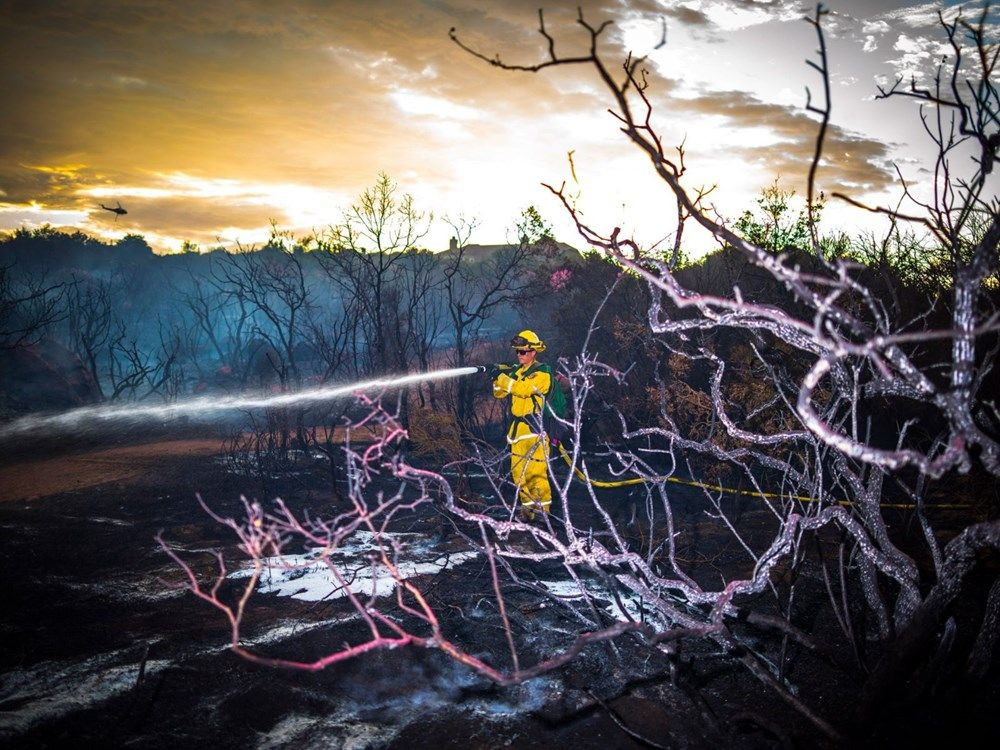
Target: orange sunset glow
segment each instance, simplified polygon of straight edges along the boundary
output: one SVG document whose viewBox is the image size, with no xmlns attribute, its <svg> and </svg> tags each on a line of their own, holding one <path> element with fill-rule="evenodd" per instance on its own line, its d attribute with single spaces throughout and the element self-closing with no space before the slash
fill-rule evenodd
<svg viewBox="0 0 1000 750">
<path fill-rule="evenodd" d="M 532 74 L 501 71 L 474 59 L 448 39 L 449 28 L 482 53 L 527 65 L 545 58 L 545 41 L 538 33 L 537 3 L 413 2 L 146 2 L 5 3 L 0 28 L 5 115 L 0 121 L 0 230 L 49 225 L 113 239 L 141 233 L 158 252 L 177 251 L 185 241 L 206 248 L 262 242 L 274 226 L 302 237 L 336 223 L 354 198 L 383 171 L 435 219 L 423 242 L 431 249 L 446 247 L 451 230 L 443 217 L 478 218 L 475 242 L 503 242 L 520 210 L 535 204 L 563 241 L 580 244 L 566 212 L 542 185 L 567 183 L 586 219 L 604 231 L 619 225 L 649 245 L 673 232 L 673 203 L 620 133 L 591 69 L 563 68 Z M 602 39 L 607 60 L 647 54 L 655 123 L 667 144 L 686 144 L 689 188 L 718 185 L 711 197 L 722 216 L 735 217 L 773 180 L 801 194 L 813 150 L 817 118 L 805 111 L 806 89 L 821 92 L 820 78 L 804 61 L 815 56 L 816 33 L 802 20 L 813 8 L 784 0 L 666 0 L 662 2 L 584 2 L 582 10 L 588 21 L 614 20 Z M 956 13 L 955 4 L 850 1 L 831 5 L 827 20 L 833 115 L 817 186 L 828 194 L 838 190 L 870 203 L 895 204 L 901 191 L 897 171 L 917 181 L 933 167 L 931 148 L 909 101 L 876 101 L 876 86 L 900 75 L 926 81 L 943 49 L 935 12 Z M 546 21 L 562 55 L 580 52 L 588 40 L 576 24 L 576 4 L 556 3 L 546 9 Z M 879 218 L 831 201 L 823 225 L 860 231 L 881 226 Z M 689 252 L 711 250 L 711 238 L 691 235 Z M 125 206 L 123 216 L 100 208 L 100 204 Z M 654 50 L 665 22 L 668 44 Z"/>
</svg>

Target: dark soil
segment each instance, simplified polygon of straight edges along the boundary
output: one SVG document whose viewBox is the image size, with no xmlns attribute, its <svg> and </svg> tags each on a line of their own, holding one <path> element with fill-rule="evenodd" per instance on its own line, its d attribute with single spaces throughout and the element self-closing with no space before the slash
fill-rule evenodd
<svg viewBox="0 0 1000 750">
<path fill-rule="evenodd" d="M 219 435 L 193 427 L 181 433 L 131 434 L 126 442 L 24 443 L 7 450 L 0 468 L 0 558 L 4 577 L 0 661 L 0 744 L 9 747 L 138 747 L 553 748 L 838 747 L 740 666 L 736 656 L 686 641 L 672 658 L 621 640 L 616 655 L 608 646 L 592 646 L 567 667 L 511 688 L 499 688 L 438 652 L 414 648 L 377 652 L 315 672 L 259 667 L 228 651 L 229 628 L 220 613 L 177 588 L 182 574 L 153 539 L 159 531 L 203 570 L 211 560 L 204 550 L 223 547 L 229 560 L 235 548 L 232 534 L 208 518 L 195 501 L 197 492 L 220 514 L 240 516 L 240 495 L 262 496 L 260 483 L 225 472 Z M 996 684 L 940 716 L 907 712 L 888 713 L 877 727 L 852 727 L 850 718 L 861 677 L 825 602 L 821 573 L 804 568 L 794 622 L 822 645 L 817 655 L 796 650 L 784 668 L 807 704 L 845 735 L 843 746 L 874 746 L 958 736 L 966 731 L 998 731 Z M 272 657 L 313 658 L 365 633 L 342 605 L 257 593 L 243 635 Z M 443 613 L 446 633 L 472 651 L 504 655 L 507 650 L 497 614 L 482 602 L 490 590 L 488 569 L 481 558 L 423 581 L 429 600 Z M 678 487 L 679 549 L 693 576 L 713 585 L 747 564 L 738 546 L 704 512 L 696 493 Z M 505 590 L 511 620 L 524 637 L 526 660 L 545 658 L 566 644 L 567 617 L 535 593 L 512 587 Z M 272 483 L 293 510 L 329 514 L 337 508 L 322 464 Z M 433 538 L 447 552 L 461 542 L 429 507 L 404 521 L 400 530 Z M 737 510 L 748 535 L 769 533 L 767 514 L 747 499 Z M 623 491 L 607 502 L 626 534 L 636 498 Z M 558 575 L 558 566 L 518 566 L 524 577 Z M 775 655 L 781 639 L 760 643 L 760 652 Z"/>
</svg>

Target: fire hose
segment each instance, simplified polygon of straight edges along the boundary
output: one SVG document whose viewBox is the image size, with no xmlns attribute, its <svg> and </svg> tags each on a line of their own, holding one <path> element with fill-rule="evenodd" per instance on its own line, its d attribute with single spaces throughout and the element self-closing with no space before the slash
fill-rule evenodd
<svg viewBox="0 0 1000 750">
<path fill-rule="evenodd" d="M 754 490 L 746 490 L 690 480 L 668 475 L 649 477 L 640 477 L 618 480 L 598 480 L 590 478 L 578 466 L 574 466 L 572 459 L 560 441 L 558 448 L 566 464 L 571 468 L 578 479 L 595 488 L 608 489 L 644 484 L 654 484 L 660 482 L 668 482 L 734 495 L 750 496 L 766 499 L 791 499 L 810 503 L 822 502 L 818 497 L 764 492 Z M 917 505 L 910 503 L 880 503 L 880 508 L 903 509 L 914 509 Z M 949 509 L 968 508 L 968 504 L 940 504 L 934 503 L 933 508 Z M 845 507 L 853 506 L 855 503 L 845 500 L 830 501 Z"/>
</svg>

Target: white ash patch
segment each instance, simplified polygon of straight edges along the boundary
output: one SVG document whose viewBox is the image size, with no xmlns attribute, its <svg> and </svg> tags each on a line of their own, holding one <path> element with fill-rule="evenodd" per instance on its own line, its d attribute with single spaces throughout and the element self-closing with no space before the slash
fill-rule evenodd
<svg viewBox="0 0 1000 750">
<path fill-rule="evenodd" d="M 0 712 L 0 737 L 17 735 L 40 723 L 91 707 L 132 689 L 136 684 L 141 662 L 133 648 L 103 654 L 77 662 L 42 662 L 25 669 L 13 670 L 0 676 L 0 704 L 16 704 L 11 708 Z M 145 668 L 144 681 L 171 664 L 169 660 L 147 660 Z"/>
<path fill-rule="evenodd" d="M 122 527 L 126 527 L 134 525 L 131 522 L 121 519 L 106 517 L 87 517 L 85 520 L 95 523 L 112 525 Z"/>
<path fill-rule="evenodd" d="M 400 728 L 359 721 L 352 712 L 338 712 L 334 715 L 324 716 L 294 715 L 284 718 L 268 731 L 259 735 L 257 750 L 276 750 L 280 748 L 294 747 L 303 750 L 325 750 L 332 747 L 337 747 L 343 750 L 362 750 L 387 744 L 398 732 Z"/>
<path fill-rule="evenodd" d="M 142 659 L 135 649 L 124 649 L 77 661 L 41 662 L 28 668 L 9 671 L 0 676 L 0 706 L 11 706 L 0 709 L 0 739 L 15 737 L 41 723 L 57 719 L 77 711 L 88 709 L 135 688 Z M 244 641 L 245 645 L 256 646 L 283 641 L 313 630 L 335 626 L 358 618 L 349 616 L 309 623 L 297 621 L 284 621 Z M 149 659 L 146 663 L 143 680 L 147 682 L 152 676 L 175 663 L 167 659 Z M 218 653 L 229 648 L 228 641 L 223 644 L 191 652 L 190 658 Z"/>
<path fill-rule="evenodd" d="M 186 593 L 187 589 L 182 587 L 172 587 L 155 579 L 120 579 L 95 583 L 86 583 L 71 581 L 61 581 L 62 584 L 71 590 L 97 594 L 105 598 L 125 602 L 145 601 L 152 602 L 157 602 L 180 598 Z"/>
<path fill-rule="evenodd" d="M 616 620 L 627 620 L 622 608 L 634 621 L 659 622 L 657 614 L 648 606 L 643 606 L 641 596 L 622 588 L 618 593 L 622 607 L 606 589 L 589 580 L 583 579 L 578 583 L 570 579 L 563 580 L 539 580 L 537 583 L 543 586 L 551 593 L 560 599 L 571 602 L 583 602 L 584 596 L 581 585 L 585 587 L 587 594 L 599 605 L 603 603 L 602 609 Z"/>
<path fill-rule="evenodd" d="M 305 553 L 266 558 L 258 585 L 260 593 L 274 593 L 306 601 L 334 600 L 352 594 L 365 597 L 383 597 L 392 593 L 399 581 L 422 575 L 435 574 L 478 557 L 479 551 L 444 552 L 434 549 L 430 538 L 419 534 L 381 533 L 382 542 L 391 560 L 393 543 L 399 547 L 400 555 L 394 563 L 396 575 L 382 562 L 374 534 L 368 531 L 358 531 L 333 551 L 315 549 Z M 246 578 L 253 574 L 253 565 L 249 564 L 228 576 L 235 579 Z M 334 569 L 344 578 L 343 584 L 334 574 Z"/>
<path fill-rule="evenodd" d="M 360 619 L 360 615 L 355 613 L 347 616 L 327 619 L 314 622 L 304 622 L 300 620 L 284 620 L 272 627 L 249 638 L 243 638 L 242 643 L 248 646 L 260 646 L 282 641 L 297 637 L 314 630 L 334 627 Z"/>
</svg>

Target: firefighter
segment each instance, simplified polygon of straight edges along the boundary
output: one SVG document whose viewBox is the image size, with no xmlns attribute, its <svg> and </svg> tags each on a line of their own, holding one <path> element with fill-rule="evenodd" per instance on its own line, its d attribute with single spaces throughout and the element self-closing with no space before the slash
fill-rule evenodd
<svg viewBox="0 0 1000 750">
<path fill-rule="evenodd" d="M 538 355 L 546 350 L 544 343 L 532 330 L 523 330 L 510 341 L 517 358 L 517 366 L 497 365 L 493 367 L 493 395 L 499 399 L 510 397 L 510 407 L 513 420 L 507 434 L 507 440 L 511 450 L 511 469 L 513 481 L 517 487 L 523 517 L 532 521 L 538 508 L 548 513 L 551 505 L 551 490 L 548 475 L 549 442 L 541 425 L 546 398 L 554 385 L 551 367 L 537 361 Z"/>
</svg>

